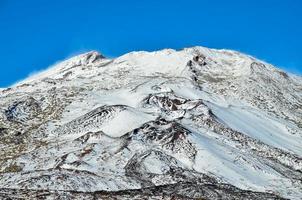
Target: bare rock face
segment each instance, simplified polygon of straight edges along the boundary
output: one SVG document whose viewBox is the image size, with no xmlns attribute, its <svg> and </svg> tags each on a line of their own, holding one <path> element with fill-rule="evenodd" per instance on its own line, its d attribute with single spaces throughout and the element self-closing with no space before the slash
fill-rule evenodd
<svg viewBox="0 0 302 200">
<path fill-rule="evenodd" d="M 177 51 L 170 49 L 154 52 L 133 52 L 114 59 L 108 59 L 94 51 L 71 58 L 56 65 L 7 89 L 0 90 L 0 199 L 6 199 L 253 199 L 300 199 L 302 195 L 302 91 L 302 78 L 284 72 L 269 64 L 235 51 L 210 49 L 201 47 L 195 47 Z"/>
</svg>

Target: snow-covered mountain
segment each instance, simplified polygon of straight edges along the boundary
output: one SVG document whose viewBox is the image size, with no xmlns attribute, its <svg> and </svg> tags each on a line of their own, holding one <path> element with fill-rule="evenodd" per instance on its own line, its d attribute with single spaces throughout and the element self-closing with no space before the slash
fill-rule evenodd
<svg viewBox="0 0 302 200">
<path fill-rule="evenodd" d="M 60 63 L 9 88 L 0 90 L 0 198 L 43 199 L 195 199 L 302 199 L 302 78 L 284 72 L 269 64 L 235 51 L 210 49 L 202 47 L 194 47 L 178 51 L 170 49 L 153 52 L 133 52 L 114 59 L 108 59 L 94 51 L 74 57 Z"/>
</svg>

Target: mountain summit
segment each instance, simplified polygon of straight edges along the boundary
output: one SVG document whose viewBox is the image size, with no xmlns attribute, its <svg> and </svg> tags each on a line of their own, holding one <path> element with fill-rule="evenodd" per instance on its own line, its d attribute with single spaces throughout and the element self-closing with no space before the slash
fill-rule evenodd
<svg viewBox="0 0 302 200">
<path fill-rule="evenodd" d="M 153 52 L 132 52 L 114 59 L 109 59 L 94 51 L 71 58 L 16 84 L 11 87 L 0 90 L 0 198 L 59 199 L 233 199 L 300 199 L 302 195 L 302 78 L 285 72 L 269 64 L 247 55 L 235 51 L 193 47 L 178 51 L 169 49 Z"/>
</svg>

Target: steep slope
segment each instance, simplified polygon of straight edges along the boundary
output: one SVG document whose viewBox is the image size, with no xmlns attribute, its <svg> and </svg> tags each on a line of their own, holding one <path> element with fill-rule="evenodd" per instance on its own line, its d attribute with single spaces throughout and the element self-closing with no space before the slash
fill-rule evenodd
<svg viewBox="0 0 302 200">
<path fill-rule="evenodd" d="M 133 52 L 114 59 L 108 59 L 96 52 L 88 52 L 60 63 L 11 87 L 0 91 L 0 189 L 0 197 L 82 199 L 84 194 L 87 198 L 138 199 L 153 196 L 154 199 L 275 199 L 282 198 L 299 199 L 302 195 L 302 77 L 287 74 L 271 65 L 235 51 L 210 49 L 202 47 L 195 47 L 177 51 L 170 49 L 154 52 Z"/>
</svg>

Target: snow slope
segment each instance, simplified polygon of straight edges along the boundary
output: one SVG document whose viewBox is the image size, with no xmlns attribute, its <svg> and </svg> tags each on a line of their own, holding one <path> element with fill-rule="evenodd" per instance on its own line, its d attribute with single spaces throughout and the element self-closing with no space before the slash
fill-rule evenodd
<svg viewBox="0 0 302 200">
<path fill-rule="evenodd" d="M 99 198 L 140 199 L 152 196 L 156 199 L 188 199 L 192 198 L 211 199 L 276 199 L 280 198 L 301 199 L 302 193 L 302 78 L 284 72 L 269 64 L 235 51 L 194 47 L 181 50 L 166 49 L 154 52 L 132 52 L 114 59 L 108 59 L 94 51 L 68 59 L 11 87 L 0 91 L 0 197 L 37 198 L 37 195 L 54 199 L 59 196 L 66 199 L 87 198 Z"/>
</svg>

